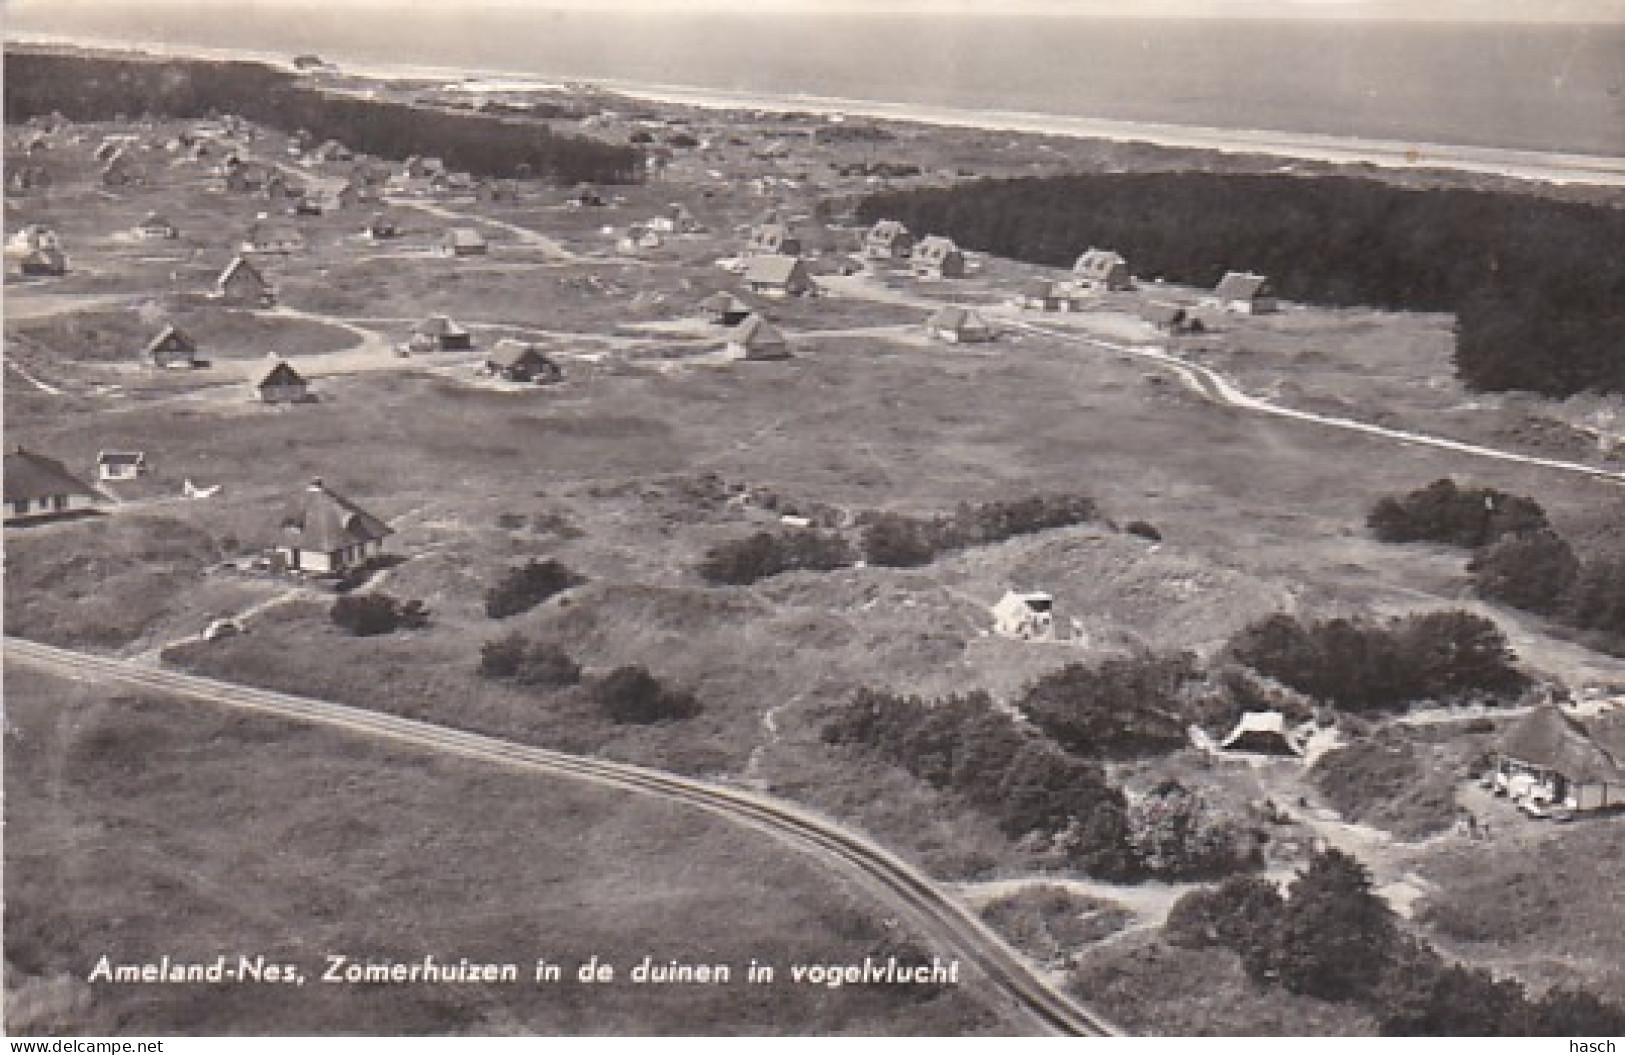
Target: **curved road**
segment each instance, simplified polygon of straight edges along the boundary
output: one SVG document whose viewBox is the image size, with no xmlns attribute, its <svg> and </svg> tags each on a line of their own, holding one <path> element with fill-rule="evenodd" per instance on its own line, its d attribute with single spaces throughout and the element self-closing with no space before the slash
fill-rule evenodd
<svg viewBox="0 0 1625 1055">
<path fill-rule="evenodd" d="M 4 640 L 5 660 L 81 680 L 111 681 L 134 688 L 175 694 L 330 727 L 484 761 L 592 781 L 693 806 L 766 833 L 839 866 L 902 908 L 911 919 L 981 972 L 1045 1031 L 1065 1035 L 1094 1036 L 1115 1035 L 1118 1031 L 1098 1015 L 1082 1007 L 1030 969 L 1018 955 L 976 917 L 911 866 L 870 841 L 791 804 L 744 791 L 631 765 L 584 758 L 354 707 L 267 691 L 167 670 L 136 667 L 122 661 L 84 654 L 7 636 Z"/>
</svg>

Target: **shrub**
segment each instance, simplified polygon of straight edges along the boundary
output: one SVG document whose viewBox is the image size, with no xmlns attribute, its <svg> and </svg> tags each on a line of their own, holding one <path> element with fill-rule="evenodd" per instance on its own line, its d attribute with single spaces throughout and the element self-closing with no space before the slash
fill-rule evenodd
<svg viewBox="0 0 1625 1055">
<path fill-rule="evenodd" d="M 700 704 L 692 694 L 670 690 L 645 669 L 639 666 L 622 666 L 598 680 L 592 687 L 592 698 L 610 719 L 619 724 L 652 724 L 689 718 L 700 712 Z"/>
<path fill-rule="evenodd" d="M 1229 642 L 1230 655 L 1239 662 L 1298 691 L 1354 712 L 1390 708 L 1413 700 L 1474 692 L 1513 693 L 1524 684 L 1505 638 L 1493 622 L 1465 611 L 1446 611 L 1411 616 L 1379 625 L 1339 617 L 1305 626 L 1284 613 L 1268 616 L 1240 630 Z"/>
<path fill-rule="evenodd" d="M 1551 530 L 1502 539 L 1475 557 L 1468 567 L 1475 574 L 1474 587 L 1481 596 L 1518 608 L 1542 614 L 1552 614 L 1557 611 L 1565 595 L 1578 576 L 1579 563 L 1569 544 Z"/>
<path fill-rule="evenodd" d="M 485 604 L 487 615 L 496 620 L 528 611 L 552 597 L 586 580 L 556 560 L 541 561 L 533 559 L 523 565 L 509 569 L 498 583 L 487 590 Z"/>
<path fill-rule="evenodd" d="M 376 592 L 363 595 L 350 594 L 337 598 L 330 611 L 330 617 L 333 623 L 353 636 L 372 636 L 390 633 L 399 629 L 420 629 L 428 624 L 428 612 L 419 600 L 401 601 L 387 594 Z"/>
<path fill-rule="evenodd" d="M 1075 663 L 1045 675 L 1030 685 L 1016 702 L 1017 710 L 1066 749 L 1094 757 L 1133 757 L 1163 753 L 1183 747 L 1187 737 L 1181 690 L 1200 677 L 1193 655 L 1183 654 L 1108 660 L 1095 668 Z"/>
<path fill-rule="evenodd" d="M 744 539 L 720 544 L 707 551 L 699 570 L 701 577 L 711 584 L 746 585 L 771 576 L 795 570 L 827 571 L 850 565 L 854 557 L 851 547 L 838 535 L 809 530 L 775 534 L 763 531 Z"/>
<path fill-rule="evenodd" d="M 887 567 L 917 567 L 929 564 L 943 547 L 945 524 L 939 520 L 926 520 L 888 512 L 871 515 L 863 529 L 862 549 L 869 564 Z"/>
<path fill-rule="evenodd" d="M 1274 934 L 1286 902 L 1274 883 L 1260 876 L 1244 875 L 1230 877 L 1218 886 L 1198 889 L 1181 897 L 1172 907 L 1163 928 L 1166 939 L 1172 944 L 1190 948 L 1216 946 L 1230 949 L 1239 955 L 1246 970 L 1256 979 L 1266 975 L 1273 960 Z"/>
<path fill-rule="evenodd" d="M 1128 840 L 1145 872 L 1166 879 L 1214 878 L 1259 865 L 1262 861 L 1257 833 L 1216 811 L 1199 793 L 1174 780 L 1166 780 L 1145 797 L 1131 804 L 1128 814 Z"/>
<path fill-rule="evenodd" d="M 1398 934 L 1390 908 L 1373 890 L 1369 871 L 1356 859 L 1334 848 L 1314 854 L 1305 870 L 1293 881 L 1276 930 L 1271 968 L 1282 984 L 1292 992 L 1334 1000 L 1357 1000 L 1374 992 L 1383 978 L 1385 968 L 1397 948 Z"/>
<path fill-rule="evenodd" d="M 491 679 L 511 679 L 522 685 L 544 687 L 561 687 L 579 683 L 581 673 L 579 664 L 560 647 L 548 642 L 529 642 L 518 634 L 511 634 L 506 637 L 488 642 L 482 648 L 478 672 L 483 677 Z"/>
<path fill-rule="evenodd" d="M 1142 520 L 1136 520 L 1128 523 L 1124 528 L 1124 532 L 1155 542 L 1159 542 L 1163 539 L 1160 532 L 1154 525 Z"/>
<path fill-rule="evenodd" d="M 1393 544 L 1426 540 L 1474 550 L 1509 535 L 1518 535 L 1548 529 L 1548 520 L 1542 507 L 1531 498 L 1504 493 L 1492 488 L 1461 488 L 1447 477 L 1400 497 L 1387 496 L 1378 501 L 1368 516 L 1367 524 L 1379 540 Z"/>
</svg>

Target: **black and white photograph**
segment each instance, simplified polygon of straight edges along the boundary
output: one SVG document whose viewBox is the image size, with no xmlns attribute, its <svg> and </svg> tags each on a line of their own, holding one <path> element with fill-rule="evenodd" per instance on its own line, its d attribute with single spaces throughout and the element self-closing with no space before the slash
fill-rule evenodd
<svg viewBox="0 0 1625 1055">
<path fill-rule="evenodd" d="M 1555 0 L 3 0 L 3 1028 L 7 1038 L 122 1038 L 147 1053 L 205 1038 L 439 1038 L 432 1051 L 495 1037 L 1029 1038 L 1547 1038 L 1541 1051 L 1612 1052 L 1625 1033 L 1625 1 Z"/>
</svg>

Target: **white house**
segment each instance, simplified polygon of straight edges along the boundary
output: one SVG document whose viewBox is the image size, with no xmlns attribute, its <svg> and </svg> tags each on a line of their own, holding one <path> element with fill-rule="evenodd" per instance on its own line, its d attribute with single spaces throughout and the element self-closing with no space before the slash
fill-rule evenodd
<svg viewBox="0 0 1625 1055">
<path fill-rule="evenodd" d="M 752 292 L 769 296 L 803 295 L 812 292 L 814 288 L 810 274 L 804 262 L 798 257 L 782 255 L 759 255 L 749 258 L 743 278 L 746 285 Z"/>
<path fill-rule="evenodd" d="M 18 445 L 3 455 L 3 477 L 4 524 L 9 524 L 42 520 L 94 509 L 102 496 L 89 485 L 76 477 L 59 461 Z"/>
<path fill-rule="evenodd" d="M 1625 722 L 1600 720 L 1588 725 L 1562 712 L 1556 704 L 1546 703 L 1529 712 L 1508 728 L 1497 750 L 1493 779 L 1495 791 L 1520 802 L 1528 802 L 1543 808 L 1571 813 L 1596 811 L 1625 805 Z"/>
<path fill-rule="evenodd" d="M 910 268 L 916 276 L 935 278 L 963 278 L 966 272 L 965 257 L 953 241 L 943 236 L 931 235 L 921 240 L 915 245 L 909 258 Z"/>
<path fill-rule="evenodd" d="M 1115 252 L 1089 247 L 1075 262 L 1073 270 L 1075 281 L 1085 288 L 1094 290 L 1115 291 L 1132 289 L 1132 280 L 1126 260 Z"/>
<path fill-rule="evenodd" d="M 133 480 L 150 471 L 143 452 L 121 451 L 103 451 L 98 453 L 97 464 L 99 481 L 112 482 Z"/>
<path fill-rule="evenodd" d="M 1039 640 L 1046 641 L 1054 639 L 1054 603 L 1051 595 L 1042 591 L 1021 592 L 1010 590 L 992 608 L 995 633 L 1001 636 L 1023 640 Z"/>
<path fill-rule="evenodd" d="M 861 251 L 863 258 L 874 260 L 904 261 L 910 257 L 914 247 L 914 238 L 905 225 L 899 221 L 883 219 L 875 223 L 865 235 Z"/>
<path fill-rule="evenodd" d="M 323 574 L 341 572 L 364 564 L 382 554 L 385 538 L 394 532 L 383 521 L 327 487 L 319 477 L 287 504 L 276 526 L 278 538 L 274 550 L 278 563 L 286 569 Z"/>
</svg>

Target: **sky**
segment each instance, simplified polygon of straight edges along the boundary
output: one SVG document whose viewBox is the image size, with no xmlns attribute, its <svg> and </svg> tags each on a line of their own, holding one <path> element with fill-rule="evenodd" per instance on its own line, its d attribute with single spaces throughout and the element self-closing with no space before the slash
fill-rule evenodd
<svg viewBox="0 0 1625 1055">
<path fill-rule="evenodd" d="M 326 10 L 431 7 L 444 11 L 458 7 L 528 7 L 537 9 L 693 11 L 699 9 L 797 12 L 815 10 L 928 14 L 942 11 L 1086 17 L 1143 18 L 1317 18 L 1452 21 L 1625 23 L 1625 0 L 237 0 L 237 8 L 292 9 L 319 7 Z M 0 9 L 21 16 L 92 14 L 96 9 L 156 7 L 216 7 L 215 0 L 0 0 Z"/>
</svg>

